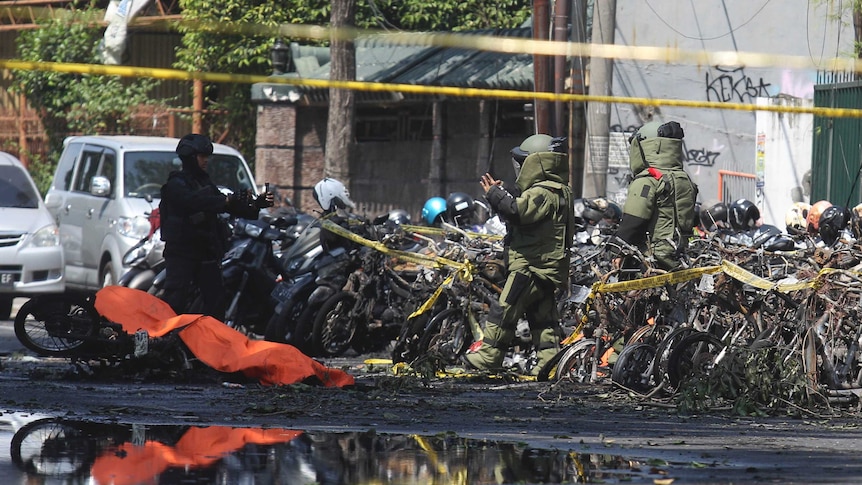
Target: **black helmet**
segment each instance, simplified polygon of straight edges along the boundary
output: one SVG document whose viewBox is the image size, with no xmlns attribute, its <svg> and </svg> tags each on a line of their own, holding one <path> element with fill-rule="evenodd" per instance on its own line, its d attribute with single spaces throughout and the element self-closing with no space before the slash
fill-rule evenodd
<svg viewBox="0 0 862 485">
<path fill-rule="evenodd" d="M 729 210 L 729 220 L 733 228 L 739 230 L 746 230 L 754 228 L 757 222 L 760 218 L 760 212 L 753 202 L 743 198 L 737 200 L 730 205 Z"/>
<path fill-rule="evenodd" d="M 824 243 L 831 246 L 836 242 L 841 232 L 847 225 L 850 219 L 849 212 L 843 206 L 832 205 L 823 211 L 820 217 L 818 225 L 818 232 Z"/>
<path fill-rule="evenodd" d="M 728 221 L 728 214 L 729 212 L 727 204 L 723 202 L 719 202 L 708 208 L 704 209 L 700 212 L 699 218 L 703 228 L 708 231 L 713 231 L 725 225 Z"/>
<path fill-rule="evenodd" d="M 763 249 L 767 251 L 790 251 L 795 249 L 795 242 L 790 235 L 782 234 L 770 237 L 763 245 Z"/>
<path fill-rule="evenodd" d="M 446 200 L 447 214 L 450 221 L 454 224 L 459 226 L 471 223 L 474 210 L 474 201 L 472 197 L 465 193 L 461 192 L 455 192 L 450 194 Z"/>
<path fill-rule="evenodd" d="M 621 222 L 623 214 L 621 207 L 617 204 L 611 201 L 608 201 L 608 206 L 605 212 L 605 220 L 613 224 L 618 224 Z"/>
<path fill-rule="evenodd" d="M 764 224 L 753 230 L 751 235 L 752 237 L 752 245 L 754 248 L 758 248 L 764 245 L 768 241 L 775 236 L 781 235 L 782 231 L 776 226 L 767 224 Z"/>
<path fill-rule="evenodd" d="M 604 199 L 598 198 L 600 199 L 583 199 L 584 203 L 584 207 L 582 211 L 581 216 L 587 224 L 596 225 L 606 217 L 607 201 Z"/>
<path fill-rule="evenodd" d="M 388 221 L 398 225 L 405 224 L 410 224 L 411 220 L 409 215 L 406 210 L 400 209 L 394 209 L 388 212 L 387 217 Z"/>
<path fill-rule="evenodd" d="M 180 139 L 175 151 L 181 157 L 191 157 L 199 154 L 206 155 L 211 155 L 213 152 L 213 145 L 209 138 L 203 135 L 197 134 L 187 134 Z"/>
</svg>

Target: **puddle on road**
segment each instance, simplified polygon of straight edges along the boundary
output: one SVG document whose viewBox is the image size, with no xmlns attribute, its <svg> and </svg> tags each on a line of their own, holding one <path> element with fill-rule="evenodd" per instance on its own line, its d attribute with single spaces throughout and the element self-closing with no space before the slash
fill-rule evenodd
<svg viewBox="0 0 862 485">
<path fill-rule="evenodd" d="M 142 483 L 181 484 L 241 483 L 326 484 L 335 485 L 381 483 L 402 484 L 597 483 L 662 483 L 667 476 L 667 466 L 610 455 L 582 454 L 563 450 L 531 448 L 523 444 L 465 439 L 452 434 L 431 436 L 388 434 L 369 432 L 325 432 L 267 428 L 177 425 L 108 424 L 18 413 L 1 413 L 0 418 L 0 439 L 9 444 L 8 455 L 0 457 L 0 471 L 4 483 L 88 483 L 121 485 Z"/>
</svg>

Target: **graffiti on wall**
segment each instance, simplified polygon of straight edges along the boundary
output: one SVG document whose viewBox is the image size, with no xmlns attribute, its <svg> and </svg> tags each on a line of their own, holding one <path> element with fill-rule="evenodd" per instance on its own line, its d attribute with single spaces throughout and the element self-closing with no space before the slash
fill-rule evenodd
<svg viewBox="0 0 862 485">
<path fill-rule="evenodd" d="M 706 71 L 706 97 L 708 101 L 727 102 L 753 102 L 758 97 L 770 97 L 769 89 L 773 84 L 765 82 L 763 78 L 756 79 L 747 75 L 742 67 L 734 68 L 726 68 L 715 66 L 716 75 L 713 71 Z"/>
</svg>

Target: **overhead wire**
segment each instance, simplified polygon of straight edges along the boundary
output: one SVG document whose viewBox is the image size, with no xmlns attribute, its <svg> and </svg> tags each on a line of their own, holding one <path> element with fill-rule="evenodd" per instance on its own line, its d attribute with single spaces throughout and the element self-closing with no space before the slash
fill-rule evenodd
<svg viewBox="0 0 862 485">
<path fill-rule="evenodd" d="M 755 11 L 749 19 L 735 27 L 724 33 L 713 37 L 704 37 L 702 36 L 698 37 L 687 35 L 670 25 L 656 10 L 651 4 L 649 0 L 643 0 L 647 6 L 656 16 L 656 17 L 670 29 L 682 37 L 693 40 L 716 40 L 731 34 L 735 31 L 753 21 L 760 13 L 772 0 L 766 0 L 760 8 Z"/>
</svg>

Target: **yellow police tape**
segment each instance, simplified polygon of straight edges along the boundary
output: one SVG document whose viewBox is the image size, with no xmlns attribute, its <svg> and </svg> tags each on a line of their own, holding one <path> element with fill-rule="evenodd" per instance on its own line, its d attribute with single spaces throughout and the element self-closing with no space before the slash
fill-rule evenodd
<svg viewBox="0 0 862 485">
<path fill-rule="evenodd" d="M 509 90 L 384 83 L 274 76 L 235 74 L 208 72 L 191 72 L 173 69 L 92 64 L 24 61 L 0 59 L 0 69 L 49 71 L 55 72 L 185 81 L 197 80 L 215 83 L 260 83 L 292 85 L 323 89 L 331 88 L 373 92 L 398 92 L 425 95 L 440 95 L 456 97 L 522 100 L 541 100 L 559 102 L 596 102 L 614 104 L 627 104 L 658 107 L 669 106 L 684 108 L 699 108 L 754 112 L 761 111 L 783 113 L 812 114 L 816 116 L 840 118 L 862 118 L 862 110 L 845 108 L 800 106 L 759 105 L 750 103 L 729 103 L 713 101 L 699 101 L 576 94 Z"/>
<path fill-rule="evenodd" d="M 443 235 L 452 233 L 443 228 L 420 226 L 404 224 L 401 227 L 406 231 L 422 234 Z M 475 238 L 493 240 L 502 240 L 504 236 L 497 234 L 488 234 L 464 230 L 462 232 L 466 234 L 468 238 Z"/>
<path fill-rule="evenodd" d="M 401 260 L 424 265 L 436 268 L 449 267 L 457 269 L 463 267 L 466 263 L 460 263 L 443 257 L 388 248 L 380 242 L 369 240 L 342 227 L 328 220 L 320 220 L 321 227 L 340 236 L 357 243 L 372 248 Z"/>
<path fill-rule="evenodd" d="M 824 276 L 834 273 L 844 271 L 831 268 L 822 268 L 815 277 L 809 280 L 789 283 L 775 282 L 756 275 L 729 261 L 722 261 L 720 265 L 686 269 L 671 272 L 659 275 L 627 281 L 611 283 L 596 282 L 591 289 L 593 294 L 622 292 L 660 287 L 666 284 L 675 284 L 685 282 L 709 274 L 722 272 L 743 283 L 762 290 L 786 293 L 811 288 L 815 288 L 820 285 Z"/>
</svg>

